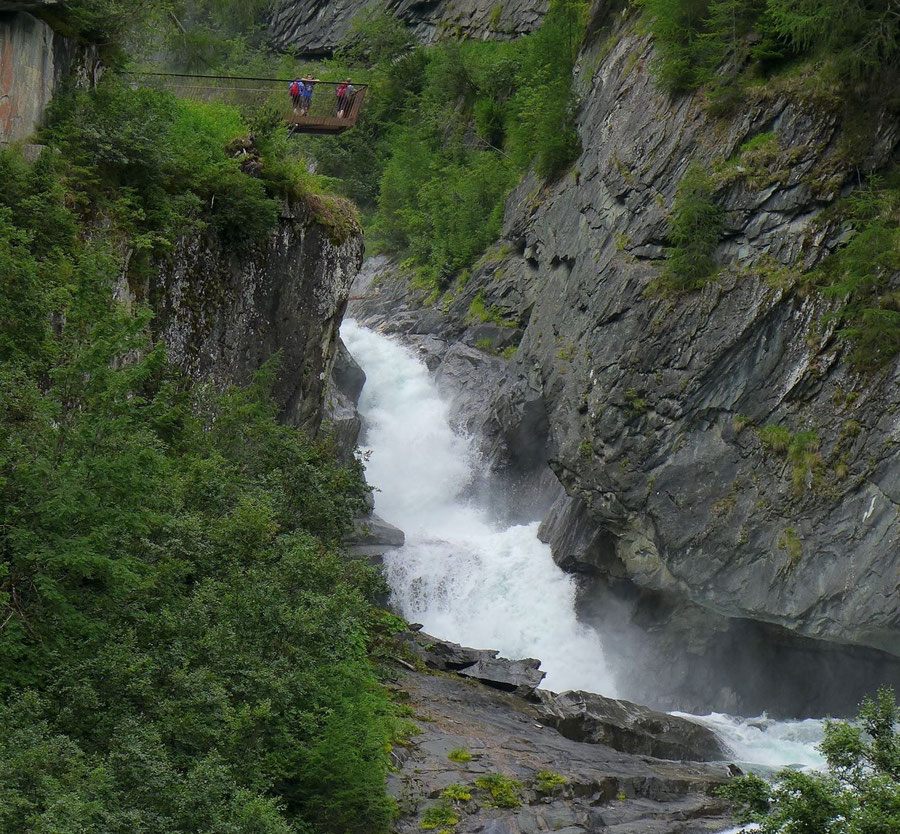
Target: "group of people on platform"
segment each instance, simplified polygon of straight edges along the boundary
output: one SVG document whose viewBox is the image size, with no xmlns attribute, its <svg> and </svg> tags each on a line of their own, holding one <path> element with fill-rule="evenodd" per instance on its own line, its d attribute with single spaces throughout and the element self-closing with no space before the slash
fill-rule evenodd
<svg viewBox="0 0 900 834">
<path fill-rule="evenodd" d="M 308 75 L 302 78 L 297 78 L 289 84 L 289 94 L 293 102 L 295 115 L 308 116 L 312 100 L 313 90 L 316 83 L 320 83 L 320 79 Z M 356 91 L 348 77 L 337 86 L 335 93 L 336 97 L 336 113 L 338 118 L 344 118 L 349 115 L 350 107 Z"/>
</svg>

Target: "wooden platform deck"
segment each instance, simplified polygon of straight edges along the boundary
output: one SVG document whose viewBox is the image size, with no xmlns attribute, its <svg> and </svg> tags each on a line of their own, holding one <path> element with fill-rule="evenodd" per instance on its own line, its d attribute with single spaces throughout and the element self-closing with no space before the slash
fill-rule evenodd
<svg viewBox="0 0 900 834">
<path fill-rule="evenodd" d="M 292 79 L 274 79 L 250 77 L 198 75 L 171 73 L 133 72 L 122 74 L 137 86 L 145 86 L 168 90 L 180 98 L 204 101 L 219 101 L 247 110 L 267 106 L 279 109 L 290 134 L 340 134 L 356 126 L 365 98 L 368 85 L 352 84 L 354 92 L 339 102 L 337 91 L 342 82 L 316 81 L 306 116 L 297 111 L 288 91 Z M 341 104 L 344 110 L 344 117 L 337 117 Z"/>
</svg>

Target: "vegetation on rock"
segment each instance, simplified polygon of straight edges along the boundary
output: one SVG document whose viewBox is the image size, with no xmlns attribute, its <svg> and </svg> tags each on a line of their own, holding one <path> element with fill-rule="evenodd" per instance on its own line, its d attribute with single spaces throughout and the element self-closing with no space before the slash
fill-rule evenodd
<svg viewBox="0 0 900 834">
<path fill-rule="evenodd" d="M 190 383 L 150 338 L 150 311 L 114 300 L 126 271 L 145 270 L 184 233 L 205 230 L 241 247 L 270 230 L 283 195 L 306 184 L 302 162 L 283 152 L 275 135 L 259 134 L 260 168 L 253 177 L 226 148 L 249 130 L 234 110 L 183 103 L 163 94 L 106 84 L 96 91 L 75 93 L 57 102 L 41 139 L 49 146 L 32 166 L 13 148 L 0 153 L 0 495 L 0 831 L 229 832 L 252 834 L 387 831 L 393 809 L 384 789 L 388 749 L 398 727 L 390 701 L 376 679 L 366 648 L 382 626 L 373 604 L 383 585 L 372 569 L 344 559 L 336 550 L 352 516 L 364 508 L 366 491 L 358 468 L 338 466 L 329 451 L 279 423 L 268 393 L 275 370 L 271 363 L 248 388 L 220 392 Z"/>
<path fill-rule="evenodd" d="M 896 78 L 900 53 L 900 23 L 893 0 L 640 0 L 649 15 L 658 50 L 657 71 L 660 83 L 672 92 L 683 92 L 713 81 L 721 86 L 741 74 L 762 74 L 799 57 L 810 57 L 821 62 L 831 76 L 847 82 L 878 74 Z"/>
<path fill-rule="evenodd" d="M 564 170 L 581 149 L 574 128 L 572 70 L 585 30 L 587 4 L 578 0 L 554 0 L 544 23 L 538 32 L 511 42 L 461 42 L 446 40 L 431 48 L 418 47 L 400 23 L 384 14 L 362 17 L 335 59 L 343 66 L 365 65 L 371 83 L 365 118 L 356 130 L 340 137 L 310 140 L 310 146 L 324 173 L 338 178 L 347 192 L 369 216 L 372 247 L 409 254 L 420 268 L 425 282 L 445 288 L 454 274 L 471 265 L 499 234 L 505 195 L 532 163 L 540 177 L 552 177 Z"/>
<path fill-rule="evenodd" d="M 723 212 L 713 198 L 714 185 L 711 176 L 703 167 L 695 163 L 689 166 L 679 186 L 671 215 L 668 237 L 670 246 L 666 254 L 666 265 L 658 284 L 660 290 L 683 291 L 700 288 L 717 269 L 713 255 L 722 228 Z"/>
</svg>

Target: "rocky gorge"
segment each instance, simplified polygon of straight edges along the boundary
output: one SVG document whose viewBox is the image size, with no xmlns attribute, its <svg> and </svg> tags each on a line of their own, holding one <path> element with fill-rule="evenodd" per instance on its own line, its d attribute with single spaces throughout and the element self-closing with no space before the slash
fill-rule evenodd
<svg viewBox="0 0 900 834">
<path fill-rule="evenodd" d="M 900 141 L 900 125 L 891 114 L 873 115 L 864 145 L 840 113 L 800 90 L 772 83 L 734 117 L 711 116 L 697 96 L 661 93 L 651 75 L 652 43 L 630 20 L 601 5 L 575 71 L 581 104 L 577 120 L 583 153 L 566 176 L 551 184 L 527 178 L 507 200 L 502 240 L 483 257 L 464 286 L 452 287 L 438 304 L 428 304 L 397 265 L 373 262 L 359 284 L 352 314 L 362 322 L 402 336 L 425 352 L 438 380 L 457 397 L 454 413 L 461 425 L 481 431 L 497 467 L 517 476 L 540 473 L 547 461 L 565 490 L 541 530 L 559 562 L 582 575 L 581 613 L 611 635 L 626 693 L 666 708 L 809 714 L 851 710 L 866 689 L 898 678 L 898 482 L 897 363 L 865 377 L 853 368 L 833 322 L 834 302 L 802 289 L 801 275 L 827 257 L 846 233 L 826 210 L 865 176 L 891 165 Z M 678 183 L 692 160 L 713 170 L 725 219 L 716 254 L 720 277 L 692 295 L 670 296 L 652 291 L 665 255 L 666 226 Z M 814 449 L 798 463 L 763 440 L 768 426 L 812 439 Z M 745 150 L 756 136 L 764 152 Z M 477 307 L 492 314 L 487 322 L 471 311 Z M 496 354 L 514 344 L 511 360 Z"/>
<path fill-rule="evenodd" d="M 888 110 L 875 114 L 861 141 L 840 110 L 822 104 L 827 94 L 781 82 L 760 87 L 742 112 L 713 116 L 701 96 L 662 93 L 651 75 L 653 43 L 627 8 L 595 2 L 575 73 L 581 155 L 564 175 L 544 181 L 529 173 L 507 199 L 501 237 L 467 273 L 436 294 L 390 253 L 363 260 L 362 230 L 354 221 L 337 233 L 316 196 L 282 201 L 274 229 L 239 248 L 208 229 L 183 233 L 168 253 L 142 262 L 125 250 L 115 297 L 123 306 L 152 308 L 152 334 L 192 381 L 246 385 L 277 356 L 272 395 L 281 420 L 314 437 L 328 437 L 345 461 L 372 424 L 357 410 L 366 376 L 338 335 L 345 314 L 406 344 L 426 365 L 444 398 L 438 411 L 479 450 L 477 475 L 460 493 L 485 499 L 491 515 L 517 526 L 516 538 L 482 538 L 521 557 L 531 527 L 566 574 L 514 604 L 497 605 L 495 617 L 530 627 L 551 647 L 569 633 L 581 641 L 570 657 L 611 668 L 616 698 L 601 685 L 541 688 L 545 673 L 535 657 L 501 657 L 490 641 L 468 648 L 377 611 L 395 633 L 366 643 L 406 725 L 393 736 L 388 789 L 397 806 L 394 830 L 515 834 L 683 834 L 721 831 L 732 825 L 732 809 L 716 791 L 740 770 L 739 754 L 702 722 L 661 710 L 795 717 L 850 713 L 878 684 L 900 683 L 898 581 L 900 520 L 898 362 L 871 373 L 853 367 L 834 315 L 838 302 L 817 293 L 804 276 L 853 235 L 833 206 L 897 159 L 900 124 Z M 711 171 L 724 218 L 715 253 L 718 274 L 696 293 L 666 293 L 658 287 L 678 185 L 698 161 Z M 505 40 L 536 28 L 548 4 L 438 3 L 388 4 L 428 44 L 445 34 Z M 316 55 L 330 53 L 365 3 L 284 4 L 271 21 L 274 42 Z M 415 537 L 374 515 L 357 519 L 343 555 L 380 561 Z M 532 601 L 575 588 L 569 622 L 558 632 Z M 277 529 L 247 501 L 248 538 L 277 539 Z M 479 563 L 468 539 L 446 575 Z M 449 478 L 415 494 L 413 505 L 456 486 Z M 478 526 L 480 515 L 442 518 L 448 527 Z M 425 456 L 409 436 L 399 466 Z M 27 22 L 28 43 L 54 44 Z M 423 577 L 413 576 L 410 597 L 429 593 Z M 445 532 L 436 522 L 423 536 L 432 546 Z M 450 598 L 449 583 L 438 577 L 438 595 Z M 40 78 L 56 77 L 55 63 Z"/>
</svg>

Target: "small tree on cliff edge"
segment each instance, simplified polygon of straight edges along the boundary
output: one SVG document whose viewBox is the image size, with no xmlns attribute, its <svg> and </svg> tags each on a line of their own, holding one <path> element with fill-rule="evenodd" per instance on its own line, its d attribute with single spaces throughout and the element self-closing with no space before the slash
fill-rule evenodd
<svg viewBox="0 0 900 834">
<path fill-rule="evenodd" d="M 788 831 L 794 834 L 889 834 L 900 831 L 900 734 L 897 729 L 900 713 L 893 689 L 882 688 L 875 699 L 864 699 L 856 722 L 828 722 L 820 750 L 825 754 L 828 765 L 827 773 L 807 773 L 790 770 L 780 771 L 774 786 L 754 775 L 734 779 L 720 790 L 720 794 L 734 801 L 742 822 L 758 822 L 762 834 L 775 834 Z"/>
</svg>

